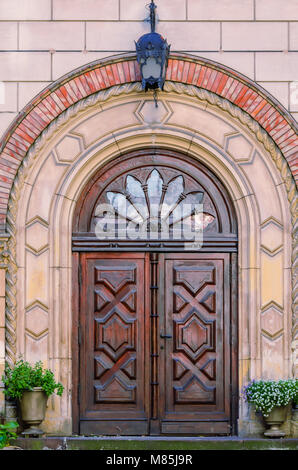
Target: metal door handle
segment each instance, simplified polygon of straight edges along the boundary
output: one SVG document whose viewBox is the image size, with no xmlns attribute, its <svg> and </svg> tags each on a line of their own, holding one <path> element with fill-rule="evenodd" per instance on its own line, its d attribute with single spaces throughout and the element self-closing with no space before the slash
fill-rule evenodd
<svg viewBox="0 0 298 470">
<path fill-rule="evenodd" d="M 160 337 L 165 339 L 169 339 L 172 338 L 172 335 L 162 334 L 160 334 Z"/>
</svg>

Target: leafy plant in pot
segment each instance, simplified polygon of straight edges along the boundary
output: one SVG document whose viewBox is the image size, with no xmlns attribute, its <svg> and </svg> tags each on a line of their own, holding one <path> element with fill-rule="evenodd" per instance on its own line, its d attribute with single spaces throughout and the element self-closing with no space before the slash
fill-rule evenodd
<svg viewBox="0 0 298 470">
<path fill-rule="evenodd" d="M 264 436 L 275 438 L 284 437 L 285 433 L 279 429 L 286 419 L 288 405 L 292 402 L 297 404 L 298 398 L 298 379 L 288 379 L 286 380 L 254 380 L 244 387 L 244 399 L 250 404 L 254 405 L 257 411 L 261 412 L 266 423 L 270 428 L 264 432 Z"/>
<path fill-rule="evenodd" d="M 9 422 L 5 424 L 0 424 L 0 449 L 2 449 L 8 446 L 10 446 L 10 441 L 17 438 L 17 435 L 15 431 L 17 430 L 18 424 L 17 422 Z"/>
<path fill-rule="evenodd" d="M 19 402 L 22 420 L 25 426 L 23 434 L 32 435 L 44 434 L 38 427 L 44 419 L 45 415 L 47 401 L 49 396 L 56 392 L 60 396 L 62 395 L 64 388 L 60 382 L 56 382 L 53 372 L 48 369 L 44 369 L 41 360 L 32 365 L 20 358 L 13 367 L 6 365 L 4 374 L 2 378 L 5 388 L 4 392 L 7 397 L 17 400 Z"/>
</svg>

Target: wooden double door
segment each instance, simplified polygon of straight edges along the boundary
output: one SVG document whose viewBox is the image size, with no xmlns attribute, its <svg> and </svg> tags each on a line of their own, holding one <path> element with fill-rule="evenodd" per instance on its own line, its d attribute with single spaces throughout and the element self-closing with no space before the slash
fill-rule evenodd
<svg viewBox="0 0 298 470">
<path fill-rule="evenodd" d="M 237 374 L 237 347 L 236 292 L 234 282 L 235 253 L 168 253 L 118 252 L 98 253 L 81 253 L 78 258 L 80 273 L 78 355 L 78 404 L 77 411 L 78 430 L 81 434 L 128 435 L 168 434 L 173 435 L 214 435 L 235 433 Z"/>
</svg>

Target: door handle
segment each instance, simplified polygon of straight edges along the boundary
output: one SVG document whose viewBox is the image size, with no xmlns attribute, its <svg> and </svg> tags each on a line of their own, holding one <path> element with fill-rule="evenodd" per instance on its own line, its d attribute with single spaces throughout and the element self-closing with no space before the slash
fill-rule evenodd
<svg viewBox="0 0 298 470">
<path fill-rule="evenodd" d="M 172 335 L 162 334 L 160 334 L 160 337 L 165 339 L 169 339 L 172 338 Z"/>
</svg>

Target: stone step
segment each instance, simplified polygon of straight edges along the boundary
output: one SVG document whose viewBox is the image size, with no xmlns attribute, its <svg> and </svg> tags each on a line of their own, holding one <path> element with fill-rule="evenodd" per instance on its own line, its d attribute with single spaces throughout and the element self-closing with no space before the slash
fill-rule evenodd
<svg viewBox="0 0 298 470">
<path fill-rule="evenodd" d="M 126 450 L 144 450 L 148 451 L 161 450 L 179 450 L 183 451 L 188 450 L 192 451 L 199 450 L 298 450 L 298 439 L 243 439 L 235 437 L 218 437 L 214 438 L 186 437 L 126 437 L 91 437 L 76 436 L 72 437 L 55 437 L 33 438 L 19 438 L 13 441 L 12 445 L 17 446 L 25 450 L 111 450 L 115 451 Z"/>
</svg>

